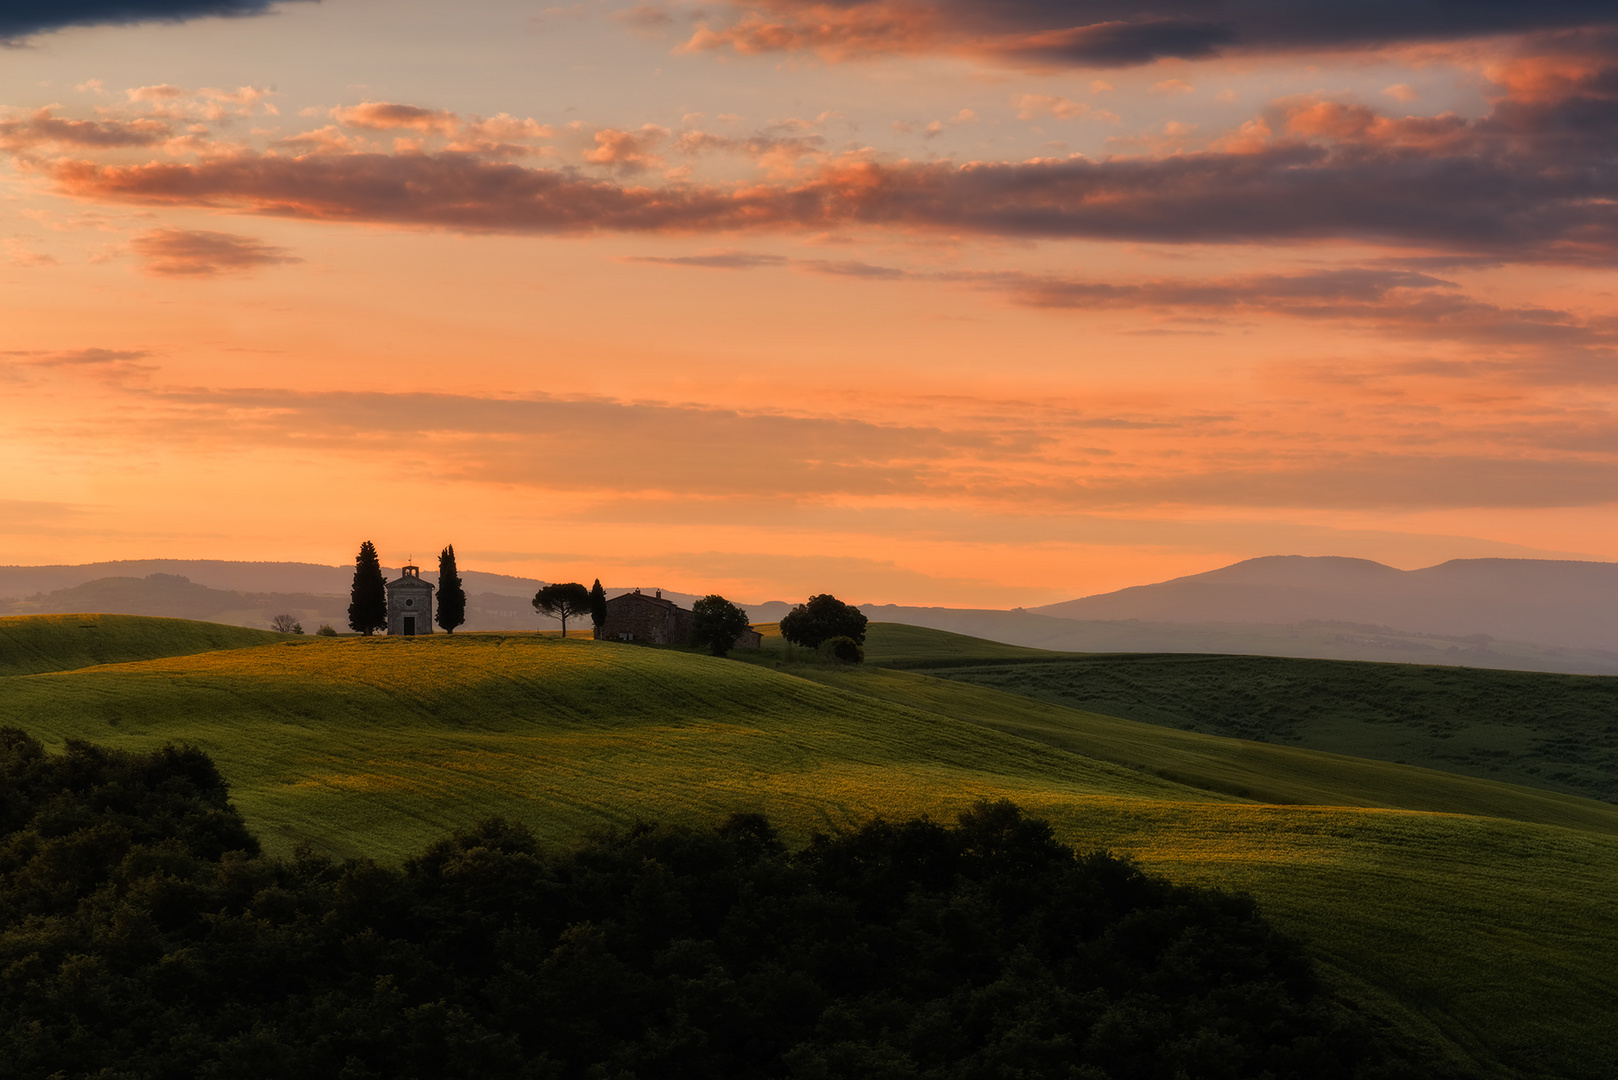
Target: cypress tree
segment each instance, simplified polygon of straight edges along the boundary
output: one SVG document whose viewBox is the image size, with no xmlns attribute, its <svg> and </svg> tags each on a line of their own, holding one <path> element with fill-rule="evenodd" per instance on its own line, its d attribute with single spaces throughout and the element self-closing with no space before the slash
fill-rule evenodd
<svg viewBox="0 0 1618 1080">
<path fill-rule="evenodd" d="M 599 579 L 596 579 L 590 593 L 590 611 L 596 639 L 600 639 L 601 631 L 605 623 L 607 614 L 607 597 Z"/>
<path fill-rule="evenodd" d="M 366 636 L 372 636 L 376 630 L 386 630 L 388 623 L 385 582 L 374 545 L 368 540 L 363 542 L 357 555 L 348 614 L 348 622 L 351 629 Z"/>
<path fill-rule="evenodd" d="M 453 633 L 454 628 L 465 623 L 466 597 L 458 571 L 453 545 L 447 545 L 441 552 L 439 558 L 439 575 L 436 622 L 447 633 Z"/>
</svg>

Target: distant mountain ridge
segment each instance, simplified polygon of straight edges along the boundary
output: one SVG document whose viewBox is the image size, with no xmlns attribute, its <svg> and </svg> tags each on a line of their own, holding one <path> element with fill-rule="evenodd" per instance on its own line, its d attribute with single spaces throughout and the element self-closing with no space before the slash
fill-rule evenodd
<svg viewBox="0 0 1618 1080">
<path fill-rule="evenodd" d="M 1022 611 L 861 604 L 870 619 L 948 630 L 990 640 L 1057 651 L 1223 653 L 1426 663 L 1618 676 L 1618 564 L 1511 559 L 1456 560 L 1410 572 L 1357 558 L 1274 556 L 1251 559 L 1208 572 Z M 314 564 L 199 560 L 134 560 L 70 566 L 0 567 L 0 614 L 95 612 L 180 617 L 263 628 L 275 614 L 293 614 L 310 630 L 324 621 L 344 630 L 352 568 Z M 469 599 L 465 630 L 532 630 L 557 625 L 534 614 L 529 602 L 542 581 L 475 570 L 461 571 Z M 791 604 L 741 602 L 753 622 L 776 622 Z M 664 596 L 688 608 L 697 596 L 663 589 Z M 629 589 L 608 586 L 610 596 Z"/>
<path fill-rule="evenodd" d="M 1618 651 L 1618 563 L 1489 558 L 1457 560 L 1407 572 L 1368 560 L 1337 557 L 1273 556 L 1247 560 L 1209 572 L 1030 609 L 1035 614 L 1081 621 L 1136 620 L 1161 623 L 1241 623 L 1290 624 L 1311 621 L 1368 624 L 1413 633 L 1462 637 L 1476 635 L 1567 648 Z"/>
<path fill-rule="evenodd" d="M 26 566 L 0 566 L 0 597 L 18 598 L 68 589 L 103 578 L 145 578 L 154 574 L 179 575 L 207 588 L 252 593 L 281 593 L 347 596 L 352 582 L 353 566 L 333 566 L 301 562 L 159 559 L 109 561 L 74 565 Z M 539 580 L 474 570 L 460 571 L 466 591 L 493 592 L 530 596 L 546 583 Z M 436 558 L 423 566 L 424 576 L 436 581 Z M 382 567 L 385 577 L 398 576 L 398 567 Z"/>
</svg>

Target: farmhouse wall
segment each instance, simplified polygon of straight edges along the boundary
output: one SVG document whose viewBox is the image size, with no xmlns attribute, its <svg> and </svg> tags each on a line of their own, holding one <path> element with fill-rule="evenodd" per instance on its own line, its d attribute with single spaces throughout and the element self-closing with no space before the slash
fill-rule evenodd
<svg viewBox="0 0 1618 1080">
<path fill-rule="evenodd" d="M 632 592 L 607 600 L 607 616 L 599 635 L 604 640 L 633 641 L 656 644 L 689 644 L 692 636 L 692 613 L 661 597 Z"/>
<path fill-rule="evenodd" d="M 599 633 L 601 640 L 634 641 L 645 643 L 689 645 L 692 641 L 694 618 L 693 613 L 658 595 L 650 596 L 637 592 L 631 592 L 607 600 L 607 617 Z M 756 631 L 749 629 L 739 634 L 733 648 L 761 648 L 762 636 Z"/>
</svg>

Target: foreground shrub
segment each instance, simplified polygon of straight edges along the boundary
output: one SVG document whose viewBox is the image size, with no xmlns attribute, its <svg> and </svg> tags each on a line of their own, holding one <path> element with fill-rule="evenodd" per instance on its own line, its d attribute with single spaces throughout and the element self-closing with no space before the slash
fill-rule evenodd
<svg viewBox="0 0 1618 1080">
<path fill-rule="evenodd" d="M 852 638 L 845 636 L 835 636 L 824 641 L 820 647 L 820 652 L 823 657 L 846 663 L 863 663 L 865 653 L 862 645 Z"/>
<path fill-rule="evenodd" d="M 398 870 L 360 861 L 337 865 L 301 850 L 290 862 L 259 857 L 212 764 L 194 749 L 126 755 L 75 743 L 55 757 L 15 728 L 0 731 L 0 1068 L 4 1077 L 828 1077 L 983 1078 L 1367 1077 L 1398 1074 L 1375 1034 L 1342 1016 L 1322 993 L 1299 946 L 1269 928 L 1248 898 L 1173 885 L 1105 853 L 1077 855 L 1010 803 L 979 804 L 950 827 L 924 820 L 872 823 L 789 851 L 763 817 L 740 815 L 713 829 L 641 826 L 561 854 L 544 852 L 524 827 L 496 819 L 439 841 Z"/>
</svg>

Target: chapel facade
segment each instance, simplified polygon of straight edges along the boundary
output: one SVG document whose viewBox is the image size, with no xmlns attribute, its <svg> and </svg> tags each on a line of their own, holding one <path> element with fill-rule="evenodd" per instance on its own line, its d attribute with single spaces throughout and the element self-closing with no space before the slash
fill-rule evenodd
<svg viewBox="0 0 1618 1080">
<path fill-rule="evenodd" d="M 412 564 L 401 567 L 401 577 L 385 585 L 387 595 L 388 629 L 389 636 L 414 636 L 433 633 L 432 607 L 434 586 L 420 577 L 420 569 Z"/>
</svg>

